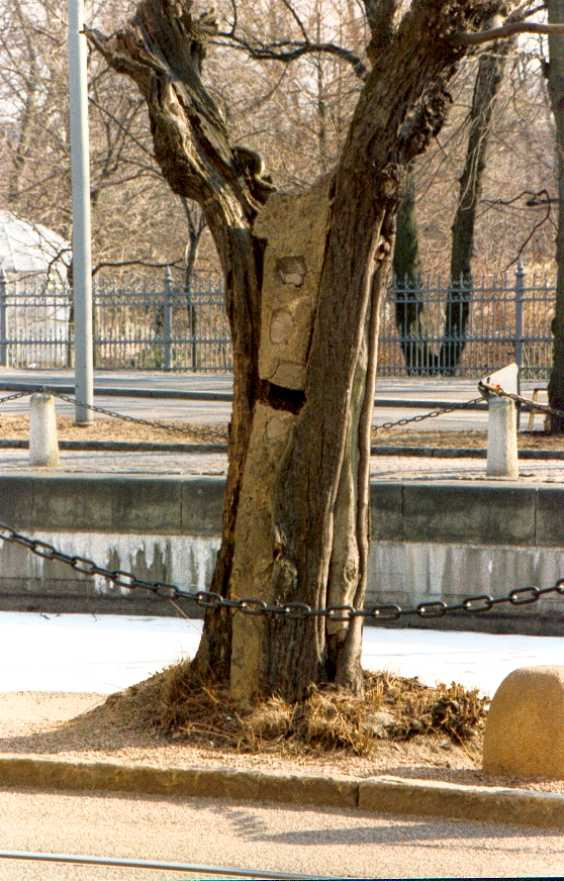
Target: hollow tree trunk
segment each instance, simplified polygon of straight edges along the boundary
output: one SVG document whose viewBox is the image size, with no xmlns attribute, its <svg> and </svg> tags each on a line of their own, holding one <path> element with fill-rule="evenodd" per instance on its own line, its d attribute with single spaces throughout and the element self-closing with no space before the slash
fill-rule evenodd
<svg viewBox="0 0 564 881">
<path fill-rule="evenodd" d="M 225 123 L 199 78 L 208 36 L 216 31 L 212 16 L 193 17 L 190 2 L 170 4 L 167 0 L 143 0 L 130 26 L 108 39 L 90 31 L 89 37 L 117 70 L 131 75 L 147 99 L 157 160 L 173 190 L 202 204 L 223 266 L 234 353 L 234 396 L 222 543 L 211 589 L 226 597 L 251 596 L 277 603 L 301 602 L 317 607 L 335 604 L 362 606 L 365 591 L 368 553 L 368 469 L 379 305 L 391 249 L 398 190 L 403 170 L 442 125 L 448 107 L 447 83 L 463 50 L 449 42 L 451 30 L 480 26 L 493 7 L 480 0 L 453 0 L 448 4 L 419 0 L 405 16 L 393 38 L 381 49 L 358 102 L 337 170 L 300 196 L 274 193 L 248 150 L 230 146 Z M 288 621 L 212 609 L 207 613 L 203 637 L 195 663 L 196 671 L 230 682 L 232 693 L 240 702 L 251 701 L 260 693 L 276 692 L 291 700 L 303 696 L 312 682 L 332 681 L 360 689 L 360 619 L 333 621 L 320 617 Z"/>
<path fill-rule="evenodd" d="M 451 375 L 455 373 L 464 352 L 473 291 L 472 261 L 474 254 L 474 238 L 477 208 L 481 197 L 483 174 L 485 169 L 492 114 L 502 80 L 507 55 L 512 45 L 511 40 L 496 45 L 480 58 L 473 93 L 473 97 L 469 120 L 469 134 L 465 162 L 460 181 L 459 197 L 452 227 L 450 278 L 442 343 L 439 355 L 439 362 L 443 373 Z"/>
<path fill-rule="evenodd" d="M 553 408 L 564 411 L 564 42 L 552 36 L 549 40 L 549 90 L 556 128 L 556 142 L 559 203 L 557 237 L 557 287 L 555 315 L 552 323 L 553 345 L 553 358 L 548 390 L 549 403 Z M 564 0 L 549 0 L 548 4 L 549 22 L 561 21 L 564 14 Z M 550 431 L 554 433 L 564 433 L 564 418 L 552 416 L 549 423 Z"/>
</svg>

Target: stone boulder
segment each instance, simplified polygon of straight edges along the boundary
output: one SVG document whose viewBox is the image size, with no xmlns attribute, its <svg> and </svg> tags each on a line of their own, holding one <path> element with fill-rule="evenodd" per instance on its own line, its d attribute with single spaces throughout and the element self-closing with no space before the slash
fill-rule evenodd
<svg viewBox="0 0 564 881">
<path fill-rule="evenodd" d="M 487 719 L 484 741 L 483 770 L 492 775 L 564 779 L 564 667 L 535 666 L 520 668 L 512 672 L 500 685 L 494 697 Z"/>
</svg>

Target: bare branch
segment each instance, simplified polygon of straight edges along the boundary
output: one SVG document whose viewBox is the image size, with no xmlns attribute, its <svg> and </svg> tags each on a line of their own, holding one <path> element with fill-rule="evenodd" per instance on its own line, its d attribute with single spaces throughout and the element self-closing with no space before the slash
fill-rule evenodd
<svg viewBox="0 0 564 881">
<path fill-rule="evenodd" d="M 479 45 L 501 39 L 506 39 L 516 35 L 526 33 L 550 35 L 564 35 L 564 23 L 547 24 L 521 21 L 522 22 L 508 22 L 501 26 L 484 31 L 474 33 L 462 32 L 454 34 L 450 37 L 451 44 L 466 47 Z"/>
<path fill-rule="evenodd" d="M 251 57 L 257 60 L 273 60 L 288 64 L 308 54 L 328 54 L 336 57 L 351 65 L 355 73 L 361 80 L 365 80 L 368 74 L 368 70 L 362 60 L 352 51 L 333 43 L 305 43 L 294 41 L 286 41 L 264 45 L 254 45 L 250 42 L 229 32 L 222 32 L 217 35 L 230 42 L 210 41 L 214 44 L 247 52 Z"/>
<path fill-rule="evenodd" d="M 550 201 L 546 201 L 546 211 L 540 219 L 535 223 L 527 236 L 518 249 L 517 253 L 513 260 L 505 267 L 506 271 L 514 264 L 519 261 L 526 247 L 533 237 L 536 232 L 551 218 L 551 205 Z"/>
<path fill-rule="evenodd" d="M 515 196 L 509 199 L 482 199 L 481 202 L 492 207 L 510 207 L 527 195 L 530 197 L 525 203 L 526 207 L 533 207 L 544 206 L 548 204 L 557 204 L 559 200 L 551 197 L 546 189 L 542 189 L 538 191 L 523 190 Z"/>
<path fill-rule="evenodd" d="M 136 265 L 151 268 L 182 267 L 183 263 L 182 259 L 155 262 L 142 259 L 133 260 L 119 261 L 102 261 L 96 264 L 92 271 L 93 278 L 101 269 L 130 266 Z"/>
<path fill-rule="evenodd" d="M 300 17 L 289 1 L 290 0 L 282 0 L 283 4 L 289 12 L 295 21 L 303 36 L 306 43 L 310 42 L 308 34 L 304 25 Z"/>
</svg>

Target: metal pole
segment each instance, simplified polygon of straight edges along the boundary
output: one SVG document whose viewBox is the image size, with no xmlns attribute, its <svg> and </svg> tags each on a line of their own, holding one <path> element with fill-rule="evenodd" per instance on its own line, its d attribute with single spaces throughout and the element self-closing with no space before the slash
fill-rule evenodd
<svg viewBox="0 0 564 881">
<path fill-rule="evenodd" d="M 163 332 L 164 341 L 163 362 L 163 367 L 165 371 L 172 371 L 172 302 L 171 298 L 172 294 L 172 275 L 170 267 L 168 265 L 165 270 L 164 285 L 164 299 Z"/>
<path fill-rule="evenodd" d="M 519 260 L 515 272 L 515 361 L 518 367 L 517 378 L 517 394 L 521 394 L 520 379 L 523 356 L 524 286 L 525 273 L 523 263 Z M 520 431 L 520 424 L 521 408 L 519 404 L 517 410 L 517 431 Z"/>
<path fill-rule="evenodd" d="M 184 873 L 203 874 L 207 877 L 215 875 L 253 879 L 272 879 L 272 881 L 338 881 L 344 877 L 311 875 L 256 869 L 246 869 L 235 867 L 215 866 L 158 861 L 154 860 L 121 858 L 108 856 L 101 857 L 78 854 L 48 853 L 20 851 L 0 851 L 0 859 L 74 864 L 129 868 L 138 868 L 161 871 L 179 871 Z"/>
<path fill-rule="evenodd" d="M 75 420 L 78 425 L 92 422 L 92 412 L 83 405 L 93 405 L 93 363 L 92 308 L 90 192 L 86 52 L 86 38 L 83 32 L 84 24 L 83 0 L 68 0 L 69 29 L 68 36 L 70 116 L 73 230 L 73 286 L 75 329 L 75 393 L 78 402 L 75 407 Z"/>
<path fill-rule="evenodd" d="M 3 268 L 4 267 L 0 267 L 0 367 L 6 367 L 8 362 L 7 325 L 7 307 L 6 303 L 7 291 L 7 277 Z"/>
</svg>

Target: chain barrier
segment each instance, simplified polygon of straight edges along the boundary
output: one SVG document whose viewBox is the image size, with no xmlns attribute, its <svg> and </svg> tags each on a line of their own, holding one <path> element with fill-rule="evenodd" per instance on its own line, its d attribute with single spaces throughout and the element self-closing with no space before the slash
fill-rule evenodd
<svg viewBox="0 0 564 881">
<path fill-rule="evenodd" d="M 541 404 L 517 394 L 506 392 L 500 385 L 493 385 L 480 381 L 479 386 L 481 395 L 452 407 L 437 408 L 429 412 L 382 423 L 374 428 L 372 432 L 376 433 L 413 424 L 454 412 L 473 407 L 484 400 L 489 395 L 508 398 L 533 410 L 546 413 L 564 419 L 564 411 L 553 408 L 548 405 Z M 186 435 L 186 429 L 158 421 L 128 415 L 97 405 L 91 405 L 77 400 L 74 396 L 59 392 L 55 389 L 42 386 L 38 386 L 37 391 L 46 392 L 68 403 L 81 406 L 91 411 L 124 421 L 148 426 L 176 434 Z M 30 390 L 8 395 L 0 398 L 0 405 L 33 394 Z M 426 403 L 422 401 L 422 408 Z"/>
<path fill-rule="evenodd" d="M 302 602 L 291 602 L 283 604 L 270 604 L 260 598 L 252 597 L 229 599 L 210 591 L 190 591 L 166 582 L 144 580 L 125 570 L 110 570 L 83 556 L 65 554 L 47 542 L 29 537 L 0 522 L 0 540 L 17 544 L 43 559 L 60 562 L 85 576 L 100 576 L 117 586 L 128 590 L 145 589 L 165 600 L 186 600 L 203 609 L 229 608 L 252 616 L 274 616 L 292 620 L 303 620 L 315 617 L 338 621 L 349 621 L 356 617 L 376 621 L 392 621 L 407 616 L 417 616 L 423 619 L 443 617 L 451 612 L 461 612 L 469 614 L 482 613 L 502 604 L 518 606 L 533 603 L 550 594 L 564 596 L 564 577 L 559 579 L 551 587 L 541 588 L 531 585 L 511 590 L 506 596 L 493 597 L 488 594 L 481 594 L 467 597 L 455 604 L 438 601 L 423 602 L 412 608 L 404 608 L 395 604 L 377 604 L 364 609 L 357 609 L 350 605 L 332 605 L 318 609 Z"/>
<path fill-rule="evenodd" d="M 413 423 L 417 423 L 432 418 L 436 418 L 449 413 L 472 407 L 478 403 L 483 402 L 483 396 L 471 399 L 461 404 L 459 403 L 453 407 L 445 407 L 432 410 L 427 413 L 405 418 L 390 422 L 386 422 L 381 425 L 374 428 L 372 432 L 376 433 L 393 428 L 398 428 Z M 424 406 L 424 401 L 422 401 L 422 406 Z"/>
<path fill-rule="evenodd" d="M 4 397 L 0 398 L 0 406 L 8 402 L 28 396 L 33 392 L 25 391 L 23 392 L 18 392 L 4 396 Z"/>
<path fill-rule="evenodd" d="M 50 393 L 64 401 L 84 407 L 89 410 L 126 421 L 145 425 L 174 433 L 186 434 L 185 429 L 173 426 L 153 420 L 149 420 L 122 414 L 97 405 L 89 405 L 78 401 L 72 396 L 61 393 L 51 389 Z M 439 408 L 426 413 L 385 423 L 380 426 L 374 428 L 374 432 L 378 432 L 396 427 L 401 427 L 408 424 L 420 422 L 430 418 L 435 418 L 444 414 L 471 407 L 483 401 L 483 397 L 479 396 L 454 407 Z"/>
<path fill-rule="evenodd" d="M 77 400 L 74 396 L 59 392 L 53 388 L 38 386 L 37 391 L 48 393 L 65 402 L 83 407 L 88 410 L 127 422 L 143 425 L 176 434 L 186 435 L 186 429 L 184 428 L 153 420 L 128 415 L 97 405 L 91 405 Z M 373 429 L 374 433 L 402 427 L 412 423 L 418 423 L 431 418 L 436 418 L 445 414 L 471 407 L 483 401 L 483 395 L 467 401 L 454 407 L 437 408 L 427 413 L 383 423 Z M 33 394 L 33 392 L 28 391 L 16 393 L 0 399 L 0 405 L 7 401 Z M 425 403 L 421 401 L 423 408 Z"/>
<path fill-rule="evenodd" d="M 549 405 L 541 404 L 520 395 L 506 391 L 499 385 L 492 385 L 480 380 L 478 386 L 484 398 L 490 395 L 505 398 L 512 400 L 516 403 L 524 405 L 528 409 L 535 410 L 564 419 L 564 411 L 554 408 Z"/>
<path fill-rule="evenodd" d="M 91 411 L 100 413 L 127 422 L 144 425 L 177 434 L 181 434 L 185 437 L 187 432 L 185 428 L 180 427 L 161 422 L 123 414 L 97 405 L 92 405 L 79 401 L 73 396 L 50 389 L 48 393 L 66 402 L 83 407 Z"/>
</svg>

